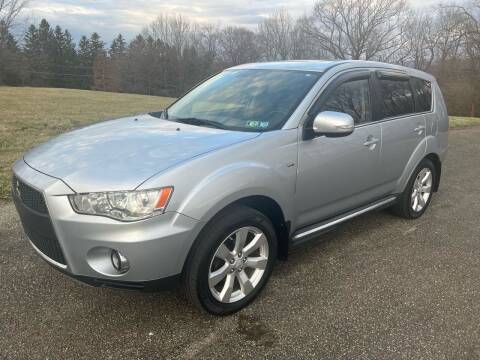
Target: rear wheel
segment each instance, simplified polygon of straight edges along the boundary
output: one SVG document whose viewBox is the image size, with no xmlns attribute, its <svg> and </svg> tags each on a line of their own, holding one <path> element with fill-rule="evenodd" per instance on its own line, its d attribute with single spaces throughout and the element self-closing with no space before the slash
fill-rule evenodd
<svg viewBox="0 0 480 360">
<path fill-rule="evenodd" d="M 277 241 L 275 231 L 269 219 L 263 214 L 254 209 L 243 206 L 232 206 L 218 214 L 205 228 L 201 233 L 189 257 L 184 274 L 184 285 L 188 298 L 198 307 L 214 314 L 224 315 L 240 310 L 255 298 L 261 290 L 269 278 L 277 252 Z"/>
<path fill-rule="evenodd" d="M 392 207 L 392 211 L 399 216 L 409 219 L 414 219 L 420 217 L 426 210 L 430 203 L 435 186 L 436 176 L 435 165 L 428 159 L 423 159 L 413 173 L 404 191 L 401 195 L 397 203 Z"/>
</svg>

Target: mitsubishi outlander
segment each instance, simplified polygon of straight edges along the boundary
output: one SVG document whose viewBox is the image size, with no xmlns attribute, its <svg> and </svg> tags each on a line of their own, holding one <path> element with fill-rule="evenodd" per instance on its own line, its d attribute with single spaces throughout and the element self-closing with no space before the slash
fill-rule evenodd
<svg viewBox="0 0 480 360">
<path fill-rule="evenodd" d="M 213 314 L 227 314 L 237 311 L 252 301 L 268 281 L 276 258 L 287 255 L 290 249 L 354 217 L 372 210 L 387 208 L 406 219 L 416 219 L 426 211 L 439 185 L 442 167 L 447 151 L 448 115 L 439 87 L 431 75 L 412 69 L 388 64 L 362 61 L 290 61 L 249 64 L 230 68 L 204 81 L 163 111 L 98 123 L 59 136 L 28 151 L 13 167 L 12 193 L 25 233 L 36 252 L 53 267 L 78 280 L 97 286 L 144 290 L 180 283 L 193 304 Z"/>
</svg>

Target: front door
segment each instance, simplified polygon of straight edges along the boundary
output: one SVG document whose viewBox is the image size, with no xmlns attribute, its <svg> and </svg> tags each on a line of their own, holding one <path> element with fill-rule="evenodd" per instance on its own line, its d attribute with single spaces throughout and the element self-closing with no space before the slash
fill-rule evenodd
<svg viewBox="0 0 480 360">
<path fill-rule="evenodd" d="M 342 137 L 333 137 L 319 136 L 312 139 L 300 140 L 298 158 L 298 172 L 296 188 L 296 206 L 298 217 L 295 224 L 297 228 L 313 224 L 371 202 L 386 194 L 384 189 L 379 186 L 379 168 L 381 145 L 381 124 L 372 122 L 372 108 L 371 101 L 372 87 L 370 71 L 355 71 L 341 76 L 334 80 L 321 95 L 309 113 L 310 118 L 322 111 L 335 111 L 349 114 L 355 119 L 355 128 L 352 134 Z"/>
</svg>

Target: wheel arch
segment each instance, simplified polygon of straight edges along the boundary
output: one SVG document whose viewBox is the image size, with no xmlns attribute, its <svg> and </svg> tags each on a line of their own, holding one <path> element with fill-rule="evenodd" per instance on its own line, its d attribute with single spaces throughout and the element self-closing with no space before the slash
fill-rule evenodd
<svg viewBox="0 0 480 360">
<path fill-rule="evenodd" d="M 269 218 L 276 232 L 278 244 L 278 254 L 280 258 L 286 258 L 288 255 L 290 228 L 290 222 L 285 219 L 284 213 L 280 205 L 273 199 L 267 196 L 259 195 L 255 195 L 242 198 L 230 205 L 241 204 L 253 208 L 262 213 Z"/>
<path fill-rule="evenodd" d="M 184 272 L 186 265 L 195 249 L 198 245 L 198 240 L 205 228 L 219 216 L 230 208 L 236 205 L 241 205 L 250 207 L 260 212 L 269 218 L 276 232 L 278 244 L 278 257 L 281 259 L 286 259 L 288 255 L 290 228 L 290 222 L 286 220 L 284 213 L 279 203 L 271 197 L 264 195 L 248 195 L 232 201 L 215 212 L 203 225 L 192 244 L 184 261 L 182 269 L 182 273 Z"/>
<path fill-rule="evenodd" d="M 440 178 L 441 178 L 442 164 L 439 156 L 435 153 L 430 153 L 425 156 L 426 159 L 428 159 L 434 164 L 435 168 L 435 179 L 433 191 L 437 192 L 439 188 Z"/>
<path fill-rule="evenodd" d="M 422 140 L 422 142 L 416 147 L 407 163 L 403 172 L 397 183 L 395 193 L 402 193 L 405 189 L 412 174 L 420 163 L 426 158 L 430 160 L 434 165 L 436 174 L 434 192 L 438 191 L 439 184 L 440 180 L 441 172 L 442 165 L 441 158 L 438 153 L 437 142 L 435 138 L 430 136 Z"/>
</svg>

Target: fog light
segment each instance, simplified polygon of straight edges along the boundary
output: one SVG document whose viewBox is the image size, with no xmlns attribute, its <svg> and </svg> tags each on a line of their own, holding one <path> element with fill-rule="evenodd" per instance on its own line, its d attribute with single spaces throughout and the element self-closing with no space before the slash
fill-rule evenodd
<svg viewBox="0 0 480 360">
<path fill-rule="evenodd" d="M 120 273 L 124 273 L 128 271 L 129 269 L 129 262 L 127 258 L 119 252 L 116 250 L 112 250 L 111 253 L 111 260 L 112 264 L 116 271 Z"/>
</svg>

